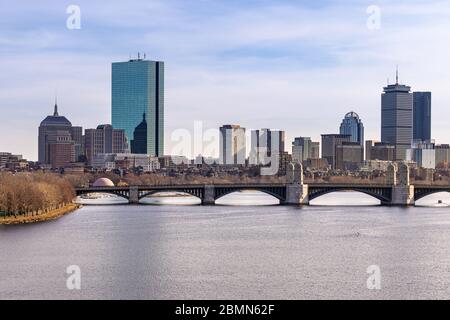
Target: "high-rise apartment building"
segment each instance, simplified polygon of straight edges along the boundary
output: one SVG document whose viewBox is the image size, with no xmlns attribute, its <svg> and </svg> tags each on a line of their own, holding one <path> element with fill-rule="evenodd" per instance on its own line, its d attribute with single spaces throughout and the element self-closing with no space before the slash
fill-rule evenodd
<svg viewBox="0 0 450 320">
<path fill-rule="evenodd" d="M 220 141 L 220 160 L 221 164 L 230 165 L 245 165 L 246 151 L 246 143 L 245 128 L 241 127 L 238 125 L 225 125 L 220 128 L 220 135 L 219 133 Z"/>
<path fill-rule="evenodd" d="M 430 141 L 431 139 L 431 92 L 413 92 L 413 140 Z"/>
<path fill-rule="evenodd" d="M 100 154 L 123 153 L 128 153 L 128 145 L 125 133 L 125 131 L 120 129 L 114 129 L 110 124 L 103 124 L 105 125 L 100 125 L 95 129 L 86 129 L 85 132 L 84 144 L 85 146 L 85 153 L 88 165 L 92 165 L 94 159 L 96 155 Z"/>
<path fill-rule="evenodd" d="M 392 85 L 387 85 L 384 89 L 381 101 L 381 142 L 394 145 L 395 149 L 395 161 L 406 160 L 406 150 L 411 147 L 413 136 L 413 98 L 409 86 L 399 84 L 398 79 L 398 73 L 397 71 L 396 83 Z"/>
<path fill-rule="evenodd" d="M 146 140 L 146 148 L 145 152 L 138 152 L 158 156 L 162 156 L 164 152 L 164 62 L 156 61 L 152 61 L 141 59 L 138 55 L 138 59 L 132 59 L 126 62 L 118 62 L 112 64 L 112 126 L 116 129 L 123 129 L 129 142 L 133 139 L 134 130 L 142 123 L 142 116 L 145 115 L 145 120 L 147 125 Z"/>
<path fill-rule="evenodd" d="M 340 134 L 345 134 L 350 135 L 350 142 L 358 142 L 362 146 L 364 146 L 364 126 L 358 114 L 354 112 L 348 112 L 345 116 L 340 126 Z"/>
</svg>

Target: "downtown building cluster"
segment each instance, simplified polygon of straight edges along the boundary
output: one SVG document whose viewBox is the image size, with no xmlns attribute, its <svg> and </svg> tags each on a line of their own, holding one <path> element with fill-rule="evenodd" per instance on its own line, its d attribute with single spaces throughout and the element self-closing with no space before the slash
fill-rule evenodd
<svg viewBox="0 0 450 320">
<path fill-rule="evenodd" d="M 285 151 L 285 131 L 264 129 L 251 131 L 251 145 L 247 165 L 267 165 L 273 157 L 274 152 L 279 157 L 281 172 L 288 161 L 302 163 L 307 169 L 316 170 L 353 171 L 385 171 L 391 162 L 406 162 L 413 167 L 427 169 L 443 168 L 447 170 L 450 158 L 450 148 L 448 144 L 437 145 L 431 137 L 431 92 L 411 92 L 411 87 L 399 83 L 397 70 L 396 83 L 385 86 L 381 95 L 381 141 L 365 140 L 363 122 L 357 113 L 352 111 L 346 114 L 339 128 L 339 133 L 321 134 L 321 143 L 312 141 L 310 137 L 296 137 L 292 143 L 291 155 Z M 224 164 L 242 164 L 246 154 L 245 145 L 245 128 L 236 125 L 226 125 L 220 128 L 220 162 Z M 272 131 L 278 138 L 274 139 L 270 136 Z"/>
<path fill-rule="evenodd" d="M 159 168 L 160 160 L 157 156 L 163 156 L 164 140 L 164 62 L 144 60 L 139 57 L 125 62 L 112 63 L 112 105 L 111 110 L 112 124 L 101 124 L 94 128 L 83 131 L 82 127 L 72 125 L 67 118 L 58 114 L 58 107 L 56 102 L 53 115 L 48 116 L 40 123 L 38 140 L 39 150 L 39 157 L 38 161 L 40 168 L 77 171 L 82 171 L 86 167 L 97 169 L 127 169 L 139 167 L 146 171 L 152 171 Z"/>
<path fill-rule="evenodd" d="M 322 134 L 320 143 L 306 136 L 295 137 L 288 153 L 285 131 L 265 128 L 247 131 L 245 127 L 235 124 L 222 125 L 218 130 L 218 158 L 199 154 L 194 160 L 181 155 L 164 155 L 164 62 L 142 59 L 138 53 L 138 58 L 123 62 L 112 63 L 111 96 L 111 124 L 101 124 L 94 128 L 83 130 L 82 126 L 75 126 L 65 117 L 59 114 L 58 105 L 55 100 L 54 113 L 46 117 L 39 126 L 38 145 L 38 168 L 77 171 L 91 170 L 138 169 L 145 172 L 154 171 L 164 168 L 176 169 L 180 167 L 206 165 L 217 170 L 246 170 L 250 168 L 263 168 L 277 163 L 277 175 L 284 175 L 288 164 L 292 162 L 301 163 L 309 171 L 384 171 L 391 162 L 405 161 L 414 166 L 427 169 L 448 168 L 450 153 L 450 145 L 436 145 L 431 135 L 431 92 L 411 92 L 411 87 L 399 84 L 397 71 L 396 83 L 385 86 L 381 95 L 381 141 L 365 140 L 363 121 L 356 112 L 350 111 L 344 117 L 336 133 Z M 25 170 L 28 162 L 19 155 L 15 156 L 7 153 L 1 153 L 0 169 Z M 246 147 L 250 139 L 250 148 Z"/>
</svg>

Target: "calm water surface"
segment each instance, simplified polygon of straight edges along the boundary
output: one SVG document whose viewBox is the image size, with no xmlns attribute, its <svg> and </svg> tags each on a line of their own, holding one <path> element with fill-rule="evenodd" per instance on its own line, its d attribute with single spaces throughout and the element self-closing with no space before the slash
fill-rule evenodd
<svg viewBox="0 0 450 320">
<path fill-rule="evenodd" d="M 121 200 L 87 200 L 91 203 L 116 203 L 116 205 L 87 205 L 76 212 L 55 221 L 23 226 L 0 226 L 0 299 L 48 299 L 52 298 L 73 299 L 323 299 L 403 299 L 412 298 L 450 299 L 450 207 L 434 207 L 438 199 L 450 204 L 448 193 L 431 196 L 419 202 L 423 206 L 404 209 L 375 206 L 378 202 L 367 196 L 355 193 L 343 193 L 328 195 L 316 200 L 315 206 L 303 207 L 278 206 L 272 197 L 256 193 L 236 193 L 224 197 L 217 206 L 207 207 L 195 205 L 197 200 L 185 197 L 173 199 L 163 197 L 145 200 L 145 202 L 170 205 L 153 205 L 131 206 L 120 204 Z M 81 269 L 81 291 L 66 289 L 66 267 L 77 264 Z M 378 265 L 381 269 L 381 290 L 368 290 L 366 268 L 371 265 Z M 361 206 L 336 206 L 348 203 Z"/>
</svg>

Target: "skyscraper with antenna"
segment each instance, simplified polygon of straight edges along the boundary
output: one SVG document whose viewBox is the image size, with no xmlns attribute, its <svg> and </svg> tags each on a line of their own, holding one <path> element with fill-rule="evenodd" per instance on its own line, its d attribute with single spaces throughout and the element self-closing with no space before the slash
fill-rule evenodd
<svg viewBox="0 0 450 320">
<path fill-rule="evenodd" d="M 385 87 L 381 97 L 381 139 L 383 143 L 392 144 L 395 148 L 395 160 L 400 161 L 406 159 L 406 150 L 411 147 L 413 136 L 413 96 L 411 92 L 411 87 L 399 83 L 399 77 L 398 66 L 396 69 L 396 83 L 391 85 L 389 84 Z"/>
<path fill-rule="evenodd" d="M 140 142 L 146 144 L 146 149 L 139 152 L 159 156 L 164 155 L 164 62 L 146 60 L 146 54 L 143 59 L 138 52 L 138 57 L 125 62 L 112 63 L 112 125 L 114 129 L 124 129 L 129 143 L 134 139 L 133 137 L 135 130 L 141 123 L 145 113 L 146 131 L 147 129 L 146 140 Z M 141 129 L 140 133 L 142 137 Z"/>
</svg>

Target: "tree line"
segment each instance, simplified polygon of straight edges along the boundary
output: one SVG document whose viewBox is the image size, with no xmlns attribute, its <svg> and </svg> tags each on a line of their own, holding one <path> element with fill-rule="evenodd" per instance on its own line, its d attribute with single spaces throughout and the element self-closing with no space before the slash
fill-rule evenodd
<svg viewBox="0 0 450 320">
<path fill-rule="evenodd" d="M 12 173 L 0 173 L 0 213 L 3 215 L 34 215 L 47 212 L 69 203 L 74 199 L 75 195 L 74 188 L 70 182 L 58 175 L 49 173 L 21 173 L 13 174 Z"/>
</svg>

